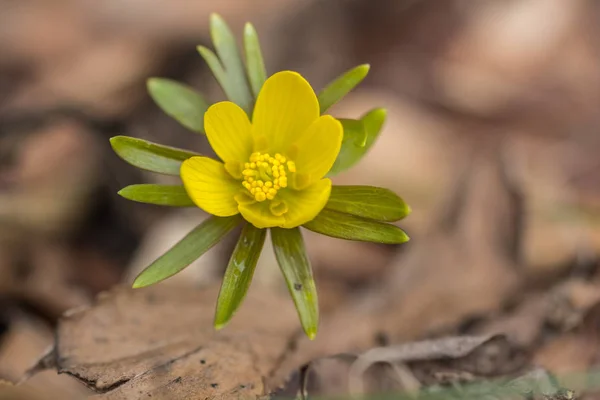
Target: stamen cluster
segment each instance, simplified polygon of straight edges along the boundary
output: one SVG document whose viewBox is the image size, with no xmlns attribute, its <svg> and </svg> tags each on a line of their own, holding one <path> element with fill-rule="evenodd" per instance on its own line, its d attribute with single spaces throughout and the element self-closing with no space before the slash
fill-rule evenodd
<svg viewBox="0 0 600 400">
<path fill-rule="evenodd" d="M 255 200 L 261 202 L 267 200 L 273 200 L 280 189 L 288 187 L 288 172 L 292 173 L 296 171 L 295 163 L 278 153 L 273 157 L 266 153 L 255 152 L 251 154 L 249 161 L 244 164 L 244 170 L 241 172 L 244 178 L 242 185 L 251 193 Z"/>
</svg>

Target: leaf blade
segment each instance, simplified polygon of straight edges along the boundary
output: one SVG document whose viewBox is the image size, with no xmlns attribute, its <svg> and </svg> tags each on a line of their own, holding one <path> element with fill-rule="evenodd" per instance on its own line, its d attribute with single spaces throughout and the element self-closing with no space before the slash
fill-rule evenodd
<svg viewBox="0 0 600 400">
<path fill-rule="evenodd" d="M 328 202 L 325 207 L 326 209 L 339 212 L 353 215 L 364 218 L 387 222 L 391 222 L 401 220 L 410 214 L 411 210 L 408 204 L 400 197 L 388 189 L 370 186 L 341 186 L 333 185 Z"/>
<path fill-rule="evenodd" d="M 312 274 L 312 268 L 305 251 L 304 244 L 300 230 L 297 228 L 290 229 L 276 228 L 271 228 L 272 241 L 276 257 L 297 310 L 303 328 L 306 334 L 311 340 L 315 338 L 318 328 L 319 313 L 318 306 L 318 300 L 315 283 Z"/>
<path fill-rule="evenodd" d="M 365 219 L 351 215 L 328 210 L 324 210 L 314 219 L 302 226 L 309 230 L 328 236 L 341 239 L 357 241 L 363 241 L 387 244 L 399 244 L 407 242 L 409 238 L 404 231 L 393 225 L 381 222 Z"/>
<path fill-rule="evenodd" d="M 129 200 L 147 204 L 177 207 L 193 207 L 195 204 L 188 195 L 183 185 L 170 185 L 148 184 L 136 184 L 134 185 L 130 185 L 120 190 L 118 194 Z"/>
<path fill-rule="evenodd" d="M 321 114 L 325 113 L 331 106 L 341 100 L 345 96 L 365 78 L 369 72 L 370 66 L 369 64 L 362 64 L 347 71 L 328 84 L 318 95 L 318 99 L 320 106 L 320 110 Z"/>
<path fill-rule="evenodd" d="M 242 108 L 249 114 L 252 106 L 252 98 L 246 77 L 244 65 L 234 36 L 231 30 L 225 21 L 220 15 L 213 13 L 210 18 L 210 31 L 213 44 L 224 69 L 226 77 L 226 83 L 224 89 L 228 98 Z"/>
<path fill-rule="evenodd" d="M 170 249 L 140 273 L 134 281 L 133 288 L 142 288 L 169 278 L 182 270 L 219 242 L 228 233 L 241 222 L 241 217 L 237 215 L 230 217 L 220 217 L 212 216 L 196 227 Z"/>
<path fill-rule="evenodd" d="M 343 140 L 342 146 L 334 164 L 326 176 L 330 177 L 343 171 L 348 169 L 358 163 L 370 149 L 378 137 L 380 133 L 386 117 L 386 110 L 381 108 L 376 108 L 363 115 L 360 120 L 364 126 L 366 137 L 364 142 L 364 146 L 358 145 L 352 140 Z"/>
<path fill-rule="evenodd" d="M 156 104 L 168 115 L 185 127 L 197 133 L 204 133 L 204 114 L 208 108 L 208 104 L 202 95 L 187 85 L 170 79 L 154 77 L 147 80 L 147 88 L 150 95 Z"/>
<path fill-rule="evenodd" d="M 197 46 L 197 50 L 209 67 L 215 78 L 227 96 L 228 91 L 227 84 L 228 81 L 226 72 L 221 62 L 215 53 L 211 50 L 203 46 Z"/>
<path fill-rule="evenodd" d="M 256 99 L 265 81 L 267 75 L 262 53 L 260 43 L 257 32 L 252 24 L 247 23 L 244 28 L 244 46 L 246 58 L 246 66 L 248 77 L 253 94 Z"/>
<path fill-rule="evenodd" d="M 359 147 L 365 147 L 367 140 L 367 134 L 362 120 L 338 118 L 342 125 L 344 133 L 343 134 L 343 142 L 348 141 Z"/>
<path fill-rule="evenodd" d="M 111 146 L 120 158 L 132 165 L 138 168 L 153 172 L 170 175 L 179 175 L 179 170 L 182 162 L 187 159 L 200 154 L 185 150 L 158 144 L 141 139 L 134 138 L 126 136 L 117 136 L 110 139 Z"/>
<path fill-rule="evenodd" d="M 266 238 L 266 229 L 261 229 L 254 227 L 251 223 L 246 223 L 229 261 L 218 297 L 214 324 L 216 329 L 222 329 L 231 319 L 241 304 L 246 295 L 252 280 L 254 272 Z"/>
</svg>

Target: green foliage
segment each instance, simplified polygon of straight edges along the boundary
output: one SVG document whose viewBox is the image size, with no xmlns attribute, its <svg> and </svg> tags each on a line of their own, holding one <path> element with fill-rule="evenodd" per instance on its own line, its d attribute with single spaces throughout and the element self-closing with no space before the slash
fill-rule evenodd
<svg viewBox="0 0 600 400">
<path fill-rule="evenodd" d="M 253 95 L 257 97 L 265 81 L 267 76 L 259 40 L 257 33 L 253 25 L 247 22 L 244 29 L 244 45 L 248 78 L 251 86 Z"/>
<path fill-rule="evenodd" d="M 179 272 L 201 256 L 216 244 L 228 233 L 241 222 L 241 217 L 238 215 L 230 217 L 220 217 L 212 216 L 190 232 L 186 236 L 139 274 L 136 278 L 133 284 L 133 288 L 141 288 L 159 282 L 172 276 Z"/>
<path fill-rule="evenodd" d="M 286 281 L 289 290 L 300 318 L 302 326 L 306 334 L 311 340 L 315 338 L 318 328 L 319 315 L 318 304 L 318 300 L 315 283 L 313 278 L 311 265 L 306 253 L 302 236 L 299 228 L 288 229 L 276 228 L 271 228 L 272 241 L 277 261 Z"/>
<path fill-rule="evenodd" d="M 267 231 L 264 229 L 259 229 L 248 223 L 244 227 L 236 246 L 232 254 L 224 276 L 216 307 L 215 324 L 216 329 L 221 329 L 227 324 L 242 303 L 250 286 L 257 263 L 263 247 Z"/>
<path fill-rule="evenodd" d="M 402 199 L 387 189 L 364 186 L 334 186 L 325 209 L 312 221 L 304 225 L 307 229 L 337 238 L 385 243 L 404 243 L 409 237 L 400 229 L 384 222 L 398 221 L 410 213 L 410 208 Z M 245 24 L 243 36 L 244 60 L 231 30 L 219 15 L 213 13 L 210 18 L 210 30 L 214 51 L 200 45 L 198 49 L 228 99 L 242 107 L 251 118 L 255 101 L 267 78 L 267 74 L 258 36 L 251 23 Z M 318 299 L 310 265 L 299 228 L 290 229 L 272 228 L 271 233 L 275 254 L 299 315 L 304 330 L 309 338 L 314 339 L 318 328 Z M 189 233 L 179 242 L 142 272 L 135 280 L 133 287 L 140 288 L 159 282 L 179 272 L 211 248 L 244 219 L 240 215 L 225 218 L 212 216 Z M 256 228 L 247 222 L 243 229 L 226 271 L 219 296 L 214 324 L 218 330 L 226 325 L 244 300 L 265 240 L 267 230 Z M 148 80 L 147 89 L 154 102 L 168 115 L 190 130 L 199 133 L 204 133 L 204 115 L 210 105 L 202 95 L 188 85 L 168 79 L 155 77 Z M 156 173 L 179 176 L 182 162 L 198 153 L 162 145 L 126 136 L 118 136 L 111 139 L 112 148 L 125 161 L 136 167 Z M 340 152 L 327 176 L 332 176 L 353 166 L 367 153 L 379 135 L 386 116 L 386 110 L 374 109 L 357 119 L 339 119 L 345 131 Z M 163 206 L 187 207 L 195 205 L 182 185 L 137 184 L 125 187 L 118 193 L 128 200 Z M 343 98 L 365 78 L 369 71 L 369 64 L 364 64 L 347 71 L 324 88 L 318 95 L 321 115 Z"/>
<path fill-rule="evenodd" d="M 358 147 L 365 147 L 367 142 L 367 136 L 363 121 L 361 120 L 349 119 L 345 119 L 339 118 L 338 120 L 342 123 L 344 134 L 343 141 L 353 144 Z"/>
<path fill-rule="evenodd" d="M 181 164 L 184 160 L 200 154 L 189 151 L 150 142 L 145 140 L 124 136 L 117 136 L 110 139 L 111 145 L 113 149 L 123 160 L 136 167 L 153 172 L 170 175 L 174 175 L 178 176 Z"/>
<path fill-rule="evenodd" d="M 117 193 L 126 199 L 138 202 L 163 206 L 184 207 L 190 207 L 195 205 L 188 195 L 185 189 L 182 185 L 170 185 L 148 184 L 136 184 L 125 187 Z"/>
<path fill-rule="evenodd" d="M 244 65 L 234 36 L 226 22 L 218 14 L 212 14 L 210 20 L 210 31 L 213 43 L 215 47 L 217 55 L 205 47 L 199 46 L 198 50 L 209 66 L 225 93 L 229 100 L 237 104 L 250 115 L 253 101 L 246 77 Z"/>
<path fill-rule="evenodd" d="M 150 95 L 157 105 L 168 115 L 176 120 L 185 127 L 197 133 L 204 133 L 204 114 L 209 106 L 202 95 L 187 85 L 173 80 L 162 78 L 150 78 L 147 83 L 147 88 Z"/>
<path fill-rule="evenodd" d="M 366 219 L 330 210 L 325 209 L 314 219 L 302 226 L 308 229 L 324 235 L 342 239 L 390 244 L 398 244 L 406 242 L 410 239 L 403 230 L 393 225 Z"/>
<path fill-rule="evenodd" d="M 370 219 L 387 222 L 391 222 L 400 220 L 406 217 L 411 211 L 410 207 L 397 195 L 388 189 L 369 186 L 333 186 L 329 200 L 325 207 L 327 209 Z"/>
<path fill-rule="evenodd" d="M 318 94 L 318 98 L 320 106 L 320 111 L 322 115 L 325 112 L 333 105 L 339 101 L 360 83 L 368 74 L 370 67 L 367 63 L 356 67 L 344 73 L 329 84 Z"/>
<path fill-rule="evenodd" d="M 360 121 L 362 122 L 365 132 L 366 140 L 357 141 L 356 129 L 349 130 L 350 134 L 346 138 L 346 129 L 344 132 L 344 138 L 342 142 L 342 146 L 339 154 L 334 164 L 328 174 L 328 176 L 333 176 L 343 171 L 348 169 L 360 161 L 372 146 L 379 135 L 386 117 L 386 110 L 379 108 L 370 111 L 361 117 Z"/>
</svg>

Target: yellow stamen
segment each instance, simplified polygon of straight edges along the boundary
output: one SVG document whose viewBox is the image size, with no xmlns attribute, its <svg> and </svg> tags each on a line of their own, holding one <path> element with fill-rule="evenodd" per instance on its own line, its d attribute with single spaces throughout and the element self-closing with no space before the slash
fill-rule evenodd
<svg viewBox="0 0 600 400">
<path fill-rule="evenodd" d="M 266 200 L 266 194 L 264 192 L 260 191 L 260 192 L 255 193 L 255 199 L 260 202 Z"/>
<path fill-rule="evenodd" d="M 278 153 L 271 157 L 268 153 L 262 154 L 258 152 L 250 154 L 249 161 L 243 164 L 244 168 L 242 172 L 243 180 L 242 185 L 250 194 L 255 201 L 262 202 L 266 200 L 272 201 L 270 211 L 275 215 L 282 215 L 287 212 L 287 205 L 277 198 L 278 191 L 288 186 L 288 173 L 292 173 L 296 171 L 295 163 L 286 159 L 285 157 Z"/>
</svg>

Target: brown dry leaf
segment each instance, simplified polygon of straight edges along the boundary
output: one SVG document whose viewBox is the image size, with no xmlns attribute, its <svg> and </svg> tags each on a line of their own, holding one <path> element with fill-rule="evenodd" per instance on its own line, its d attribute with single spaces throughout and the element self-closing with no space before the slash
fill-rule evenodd
<svg viewBox="0 0 600 400">
<path fill-rule="evenodd" d="M 434 225 L 428 235 L 412 241 L 406 253 L 399 256 L 392 272 L 386 279 L 383 286 L 335 314 L 329 319 L 324 318 L 318 337 L 314 342 L 301 341 L 296 352 L 290 355 L 273 381 L 273 385 L 281 384 L 293 366 L 306 363 L 320 353 L 327 352 L 331 354 L 369 349 L 382 337 L 396 343 L 421 337 L 436 330 L 455 325 L 470 317 L 485 315 L 499 310 L 519 287 L 520 279 L 517 260 L 521 198 L 508 178 L 504 165 L 494 153 L 480 151 L 469 168 L 463 184 L 458 187 L 441 218 Z"/>
<path fill-rule="evenodd" d="M 15 314 L 10 320 L 8 332 L 2 336 L 0 343 L 0 375 L 14 382 L 19 381 L 27 369 L 31 367 L 42 352 L 46 351 L 53 343 L 52 331 L 40 321 L 21 314 Z M 25 389 L 17 388 L 12 388 L 9 393 L 24 395 L 17 398 L 29 399 L 33 398 L 46 399 L 80 400 L 90 393 L 85 387 L 71 377 L 58 375 L 54 372 L 48 371 L 35 376 L 32 380 L 28 381 Z M 7 391 L 3 391 L 0 383 L 0 399 L 11 398 Z M 35 391 L 42 391 L 43 396 Z"/>
<path fill-rule="evenodd" d="M 540 337 L 549 312 L 548 301 L 548 296 L 545 294 L 535 294 L 525 297 L 517 307 L 506 315 L 501 315 L 486 321 L 472 330 L 478 334 L 504 334 L 513 342 L 525 348 L 527 348 L 535 344 Z"/>
<path fill-rule="evenodd" d="M 353 395 L 382 393 L 383 392 L 416 391 L 425 386 L 455 384 L 471 382 L 481 378 L 499 377 L 507 373 L 513 373 L 524 367 L 525 357 L 503 336 L 497 336 L 458 336 L 403 344 L 398 346 L 374 348 L 358 356 L 346 354 L 323 358 L 312 361 L 295 373 L 281 393 L 290 396 L 300 393 L 304 396 Z"/>
<path fill-rule="evenodd" d="M 558 336 L 549 340 L 537 350 L 534 359 L 537 364 L 557 374 L 585 371 L 600 364 L 600 303 L 597 303 L 593 306 L 588 308 L 584 315 L 580 324 L 576 327 L 568 326 L 573 330 L 566 334 Z"/>
<path fill-rule="evenodd" d="M 571 279 L 547 290 L 548 291 L 530 293 L 523 297 L 515 308 L 504 315 L 496 316 L 479 324 L 471 330 L 478 334 L 503 334 L 507 336 L 514 342 L 525 348 L 538 346 L 549 326 L 560 333 L 571 331 L 580 327 L 585 317 L 600 301 L 600 291 L 597 283 L 587 282 L 577 279 Z"/>
<path fill-rule="evenodd" d="M 277 368 L 293 336 L 299 332 L 297 316 L 291 302 L 268 293 L 250 291 L 244 304 L 229 326 L 217 333 L 213 327 L 214 307 L 219 289 L 215 287 L 203 291 L 159 285 L 141 290 L 116 289 L 99 297 L 97 303 L 92 307 L 72 312 L 61 319 L 58 327 L 55 352 L 55 361 L 58 371 L 75 377 L 98 393 L 94 398 L 103 399 L 140 399 L 202 398 L 210 399 L 260 396 L 270 392 L 264 382 Z"/>
<path fill-rule="evenodd" d="M 76 122 L 64 119 L 53 121 L 41 127 L 25 137 L 14 156 L 17 160 L 13 179 L 14 183 L 6 190 L 0 191 L 0 211 L 1 231 L 7 231 L 14 235 L 22 232 L 18 229 L 31 230 L 44 233 L 59 234 L 69 231 L 81 221 L 90 201 L 90 197 L 96 187 L 101 165 L 101 152 L 96 138 L 83 126 Z M 15 136 L 23 132 L 14 132 Z"/>
</svg>

